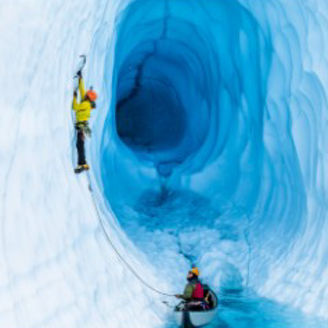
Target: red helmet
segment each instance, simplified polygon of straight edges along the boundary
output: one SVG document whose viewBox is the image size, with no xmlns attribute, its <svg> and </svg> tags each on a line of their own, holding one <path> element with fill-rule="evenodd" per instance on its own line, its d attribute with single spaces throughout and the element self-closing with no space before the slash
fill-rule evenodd
<svg viewBox="0 0 328 328">
<path fill-rule="evenodd" d="M 95 101 L 97 98 L 98 97 L 96 92 L 93 90 L 88 90 L 86 93 L 87 98 L 91 101 Z"/>
</svg>

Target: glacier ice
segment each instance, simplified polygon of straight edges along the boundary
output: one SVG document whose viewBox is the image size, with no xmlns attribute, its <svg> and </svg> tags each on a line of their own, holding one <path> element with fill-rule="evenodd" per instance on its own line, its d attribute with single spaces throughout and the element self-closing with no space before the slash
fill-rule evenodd
<svg viewBox="0 0 328 328">
<path fill-rule="evenodd" d="M 264 327 L 263 321 L 252 320 L 252 311 L 275 315 L 289 308 L 326 320 L 328 303 L 327 221 L 327 122 L 327 36 L 328 3 L 320 0 L 246 0 L 232 1 L 214 0 L 60 1 L 4 1 L 0 2 L 0 29 L 2 37 L 0 75 L 2 118 L 0 122 L 1 193 L 0 300 L 0 327 L 124 327 L 128 324 L 143 328 L 166 326 L 170 311 L 161 302 L 163 298 L 146 289 L 119 259 L 108 243 L 97 214 L 98 210 L 116 247 L 146 281 L 164 291 L 177 293 L 184 283 L 184 274 L 192 261 L 200 265 L 203 277 L 218 290 L 249 291 L 248 319 L 254 327 Z M 77 58 L 82 52 L 88 55 L 86 78 L 101 95 L 92 119 L 93 135 L 87 152 L 91 162 L 91 194 L 86 176 L 76 176 L 71 172 L 75 161 L 74 134 L 70 110 L 72 79 Z M 240 311 L 226 306 L 223 316 L 230 326 L 236 326 Z M 288 327 L 300 327 L 302 322 L 294 320 Z"/>
</svg>

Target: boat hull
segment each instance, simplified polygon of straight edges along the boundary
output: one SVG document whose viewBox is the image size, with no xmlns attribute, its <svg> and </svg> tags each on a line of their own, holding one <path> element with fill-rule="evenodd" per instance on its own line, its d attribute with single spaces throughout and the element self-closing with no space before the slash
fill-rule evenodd
<svg viewBox="0 0 328 328">
<path fill-rule="evenodd" d="M 214 310 L 202 311 L 175 311 L 175 316 L 177 324 L 182 327 L 185 328 L 202 327 L 208 324 L 213 320 L 217 313 L 217 309 L 212 309 Z"/>
<path fill-rule="evenodd" d="M 218 309 L 218 300 L 216 294 L 211 290 L 208 287 L 203 289 L 208 292 L 211 298 L 211 303 L 212 309 L 202 311 L 184 310 L 185 306 L 177 306 L 174 313 L 176 321 L 179 326 L 183 328 L 189 328 L 202 327 L 208 324 L 213 320 L 217 313 Z"/>
</svg>

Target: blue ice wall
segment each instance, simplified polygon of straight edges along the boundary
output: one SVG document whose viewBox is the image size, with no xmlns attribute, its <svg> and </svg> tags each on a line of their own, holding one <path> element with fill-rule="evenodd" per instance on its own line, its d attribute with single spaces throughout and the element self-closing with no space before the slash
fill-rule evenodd
<svg viewBox="0 0 328 328">
<path fill-rule="evenodd" d="M 115 126 L 116 135 L 135 159 L 140 167 L 145 166 L 154 167 L 161 176 L 175 175 L 173 184 L 179 184 L 182 176 L 188 176 L 203 171 L 205 167 L 219 158 L 221 159 L 219 180 L 225 185 L 227 196 L 234 190 L 239 179 L 240 162 L 246 146 L 249 154 L 247 160 L 252 162 L 252 166 L 258 173 L 263 161 L 262 142 L 263 116 L 267 74 L 270 64 L 271 51 L 270 40 L 265 38 L 251 14 L 236 2 L 192 2 L 138 1 L 132 4 L 122 16 L 119 24 L 115 56 L 114 95 L 111 105 L 112 116 L 108 119 L 109 130 Z M 112 156 L 110 147 L 104 153 L 104 161 L 109 162 L 108 158 Z M 254 187 L 258 186 L 259 175 L 255 173 L 252 177 Z M 129 165 L 126 170 L 130 171 Z"/>
<path fill-rule="evenodd" d="M 316 249 L 306 252 L 305 247 L 310 244 L 315 234 L 308 226 L 313 219 L 318 227 L 325 217 L 309 219 L 309 198 L 313 209 L 318 194 L 315 171 L 319 164 L 317 148 L 321 138 L 320 116 L 327 103 L 321 82 L 310 70 L 311 55 L 306 27 L 311 21 L 311 12 L 299 0 L 284 6 L 284 2 L 266 1 L 228 1 L 206 0 L 188 1 L 140 0 L 131 2 L 117 20 L 114 66 L 111 83 L 106 86 L 112 97 L 103 131 L 100 160 L 102 184 L 105 195 L 113 207 L 133 203 L 148 189 L 165 187 L 177 190 L 191 190 L 208 199 L 220 210 L 233 205 L 239 209 L 240 216 L 247 217 L 253 251 L 251 283 L 269 293 L 272 287 L 267 281 L 280 281 L 283 273 L 273 275 L 274 270 L 286 265 L 293 266 L 307 252 L 303 260 L 309 264 Z M 291 286 L 302 278 L 302 268 L 294 282 L 292 278 L 285 285 Z M 108 76 L 112 73 L 108 57 Z"/>
<path fill-rule="evenodd" d="M 297 156 L 291 138 L 287 139 L 283 148 L 276 149 L 281 162 L 287 162 L 292 169 L 280 183 L 273 183 L 277 178 L 271 169 L 273 165 L 263 142 L 263 130 L 268 78 L 272 61 L 273 52 L 270 34 L 265 33 L 251 13 L 236 1 L 170 1 L 137 1 L 132 3 L 120 18 L 115 49 L 115 62 L 113 82 L 114 92 L 108 120 L 104 132 L 114 133 L 103 146 L 103 180 L 119 179 L 113 189 L 113 182 L 105 189 L 110 199 L 119 194 L 137 194 L 159 180 L 158 175 L 167 177 L 172 188 L 186 186 L 195 188 L 208 195 L 220 194 L 221 201 L 229 201 L 233 198 L 250 213 L 257 202 L 264 173 L 271 175 L 267 179 L 272 185 L 263 205 L 264 212 L 297 211 L 300 216 L 304 209 L 304 194 Z M 298 187 L 289 203 L 276 205 L 277 194 L 286 198 L 291 185 Z M 108 165 L 117 155 L 112 145 L 113 140 L 121 148 L 118 172 Z M 201 176 L 202 183 L 183 183 L 195 175 Z M 293 225 L 289 221 L 284 232 L 293 231 Z M 275 85 L 278 93 L 283 86 L 277 81 Z M 286 122 L 281 121 L 282 128 L 286 128 Z M 278 136 L 274 144 L 281 144 Z M 126 197 L 117 196 L 126 203 Z"/>
</svg>

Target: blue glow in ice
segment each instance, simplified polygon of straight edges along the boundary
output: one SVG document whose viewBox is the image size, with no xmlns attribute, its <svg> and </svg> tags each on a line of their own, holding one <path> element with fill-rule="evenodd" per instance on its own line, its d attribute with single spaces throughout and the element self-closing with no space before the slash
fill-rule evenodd
<svg viewBox="0 0 328 328">
<path fill-rule="evenodd" d="M 0 1 L 0 32 L 1 36 L 0 67 L 1 112 L 0 127 L 0 327 L 12 328 L 33 327 L 126 328 L 127 324 L 136 328 L 164 327 L 169 323 L 171 310 L 162 303 L 162 297 L 144 286 L 131 271 L 132 267 L 150 284 L 165 292 L 180 293 L 184 286 L 186 273 L 193 263 L 199 267 L 202 279 L 210 284 L 220 295 L 220 311 L 214 327 L 305 328 L 327 327 L 328 311 L 328 137 L 328 50 L 328 2 L 324 0 L 133 0 L 7 1 Z M 86 140 L 87 156 L 91 169 L 88 174 L 74 175 L 73 168 L 76 162 L 74 115 L 71 109 L 74 71 L 81 53 L 88 57 L 84 75 L 87 85 L 93 85 L 99 96 L 91 118 L 92 138 Z M 124 265 L 115 248 L 131 266 Z"/>
<path fill-rule="evenodd" d="M 302 239 L 309 219 L 307 207 L 311 181 L 307 160 L 302 127 L 299 104 L 304 101 L 302 91 L 310 102 L 309 109 L 302 105 L 302 111 L 318 117 L 326 103 L 321 84 L 315 76 L 307 73 L 299 41 L 307 33 L 301 27 L 298 3 L 288 9 L 295 22 L 287 15 L 276 19 L 284 10 L 270 1 L 263 5 L 249 1 L 156 1 L 145 0 L 132 2 L 118 19 L 112 85 L 107 85 L 113 92 L 107 120 L 103 131 L 102 158 L 102 183 L 105 195 L 129 235 L 148 255 L 155 263 L 156 252 L 146 250 L 159 240 L 141 233 L 157 231 L 168 243 L 167 228 L 177 237 L 178 253 L 190 261 L 196 260 L 205 267 L 206 277 L 221 286 L 225 284 L 227 288 L 249 287 L 281 300 L 296 304 L 292 297 L 293 284 L 301 279 L 301 271 L 289 282 L 284 283 L 287 291 L 279 294 L 273 287 L 279 274 L 279 268 L 297 263 L 309 240 Z M 193 228 L 198 235 L 200 224 L 213 234 L 212 244 L 205 242 L 196 248 L 192 241 L 199 243 L 198 238 L 191 234 L 188 239 L 183 239 Z M 197 199 L 205 200 L 201 211 L 194 205 Z M 180 250 L 186 246 L 193 254 Z M 311 254 L 304 261 L 311 261 Z M 315 138 L 311 142 L 315 143 L 320 141 Z"/>
</svg>

